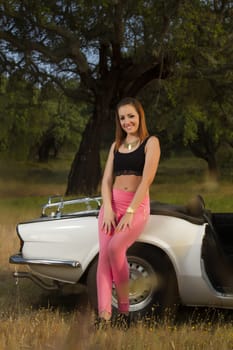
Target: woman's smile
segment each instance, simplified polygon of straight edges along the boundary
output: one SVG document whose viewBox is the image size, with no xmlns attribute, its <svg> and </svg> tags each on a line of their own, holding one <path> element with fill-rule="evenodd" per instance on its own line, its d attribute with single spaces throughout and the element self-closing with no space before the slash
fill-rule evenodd
<svg viewBox="0 0 233 350">
<path fill-rule="evenodd" d="M 127 133 L 133 134 L 137 133 L 139 126 L 139 116 L 137 112 L 133 106 L 131 105 L 124 105 L 119 108 L 119 118 L 122 129 Z"/>
</svg>

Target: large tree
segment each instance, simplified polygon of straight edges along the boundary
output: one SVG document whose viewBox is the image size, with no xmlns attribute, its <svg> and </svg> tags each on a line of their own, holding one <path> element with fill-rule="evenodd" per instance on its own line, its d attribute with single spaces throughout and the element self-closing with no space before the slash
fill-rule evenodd
<svg viewBox="0 0 233 350">
<path fill-rule="evenodd" d="M 101 174 L 99 151 L 106 128 L 113 115 L 112 110 L 118 100 L 127 95 L 135 96 L 146 84 L 155 79 L 161 80 L 169 77 L 177 69 L 187 74 L 212 74 L 216 71 L 230 69 L 223 60 L 209 70 L 202 65 L 198 71 L 192 70 L 193 51 L 196 33 L 200 33 L 206 25 L 204 17 L 202 23 L 197 23 L 201 28 L 195 27 L 196 18 L 206 12 L 211 19 L 223 16 L 225 19 L 232 10 L 229 0 L 208 1 L 194 0 L 190 6 L 190 1 L 170 0 L 145 1 L 141 0 L 84 0 L 0 0 L 0 15 L 2 19 L 0 30 L 1 47 L 0 58 L 2 71 L 10 73 L 15 70 L 22 70 L 27 77 L 42 85 L 49 80 L 54 81 L 73 102 L 84 101 L 93 108 L 82 138 L 79 149 L 74 158 L 68 179 L 67 194 L 94 193 L 97 189 Z M 66 82 L 68 79 L 76 80 L 77 84 L 68 89 Z M 211 47 L 208 37 L 205 41 L 206 46 Z M 229 44 L 229 35 L 227 35 L 225 45 Z M 227 20 L 224 24 L 229 30 Z M 225 30 L 223 25 L 220 30 Z"/>
<path fill-rule="evenodd" d="M 84 101 L 92 106 L 92 114 L 84 132 L 81 144 L 72 164 L 68 181 L 67 194 L 81 193 L 92 193 L 96 191 L 100 178 L 101 173 L 99 153 L 101 141 L 107 123 L 112 116 L 112 108 L 120 98 L 128 95 L 135 96 L 151 79 L 165 78 L 169 74 L 170 68 L 169 56 L 164 48 L 169 38 L 169 26 L 175 18 L 180 1 L 125 1 L 121 0 L 91 1 L 64 0 L 59 1 L 15 0 L 1 0 L 0 13 L 2 24 L 0 29 L 2 70 L 7 71 L 11 74 L 14 69 L 25 70 L 25 74 L 41 84 L 48 80 L 56 82 L 64 92 L 68 96 L 76 102 Z M 71 89 L 66 87 L 65 80 L 70 78 L 78 80 L 76 86 Z"/>
</svg>

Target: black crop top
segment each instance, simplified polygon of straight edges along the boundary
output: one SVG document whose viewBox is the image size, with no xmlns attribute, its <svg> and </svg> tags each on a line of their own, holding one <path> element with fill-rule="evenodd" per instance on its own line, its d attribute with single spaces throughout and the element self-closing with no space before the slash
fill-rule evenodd
<svg viewBox="0 0 233 350">
<path fill-rule="evenodd" d="M 131 175 L 142 176 L 145 160 L 145 146 L 147 141 L 149 137 L 147 137 L 140 145 L 138 148 L 131 152 L 127 153 L 122 153 L 117 150 L 114 154 L 114 161 L 113 168 L 114 174 L 115 176 L 124 175 Z"/>
</svg>

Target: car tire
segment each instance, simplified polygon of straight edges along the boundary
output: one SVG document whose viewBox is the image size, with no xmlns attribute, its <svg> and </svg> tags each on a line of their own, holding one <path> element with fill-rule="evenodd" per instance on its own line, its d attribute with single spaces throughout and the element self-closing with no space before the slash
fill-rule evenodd
<svg viewBox="0 0 233 350">
<path fill-rule="evenodd" d="M 131 288 L 130 301 L 130 311 L 133 316 L 153 316 L 161 318 L 168 314 L 174 314 L 179 304 L 179 295 L 176 274 L 172 264 L 165 252 L 158 248 L 147 244 L 137 242 L 131 247 L 130 247 L 127 253 L 130 269 L 130 275 L 137 273 L 136 280 L 136 285 L 139 284 L 137 280 L 142 281 L 141 292 L 138 288 L 134 296 L 134 294 Z M 130 279 L 132 281 L 132 275 Z"/>
<path fill-rule="evenodd" d="M 168 257 L 162 250 L 147 244 L 136 242 L 133 246 L 128 249 L 127 256 L 129 265 L 130 277 L 130 315 L 131 319 L 136 319 L 147 316 L 164 317 L 169 311 L 169 314 L 174 313 L 178 305 L 178 289 L 176 275 L 173 267 Z M 95 311 L 97 312 L 97 298 L 96 275 L 98 259 L 96 259 L 90 267 L 87 278 L 87 289 L 90 302 Z M 117 313 L 117 300 L 114 286 L 113 285 L 112 301 L 113 313 Z"/>
</svg>

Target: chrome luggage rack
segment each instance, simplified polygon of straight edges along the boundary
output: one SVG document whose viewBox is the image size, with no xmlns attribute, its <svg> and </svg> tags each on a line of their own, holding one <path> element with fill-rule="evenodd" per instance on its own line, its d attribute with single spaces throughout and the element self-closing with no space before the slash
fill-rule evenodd
<svg viewBox="0 0 233 350">
<path fill-rule="evenodd" d="M 85 213 L 89 211 L 89 212 L 98 211 L 101 205 L 101 203 L 102 197 L 88 197 L 72 199 L 68 200 L 64 200 L 62 196 L 50 196 L 47 203 L 42 207 L 41 217 L 59 217 L 63 214 L 63 210 L 65 206 L 68 206 L 80 204 L 85 204 L 86 208 L 85 210 L 72 211 L 64 215 L 72 215 Z M 46 214 L 47 210 L 52 208 L 56 209 L 49 214 Z M 93 203 L 97 204 L 97 208 L 93 208 Z"/>
</svg>

